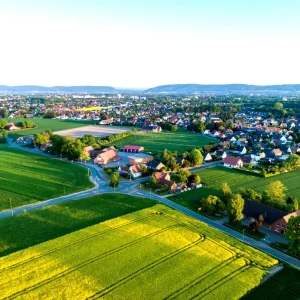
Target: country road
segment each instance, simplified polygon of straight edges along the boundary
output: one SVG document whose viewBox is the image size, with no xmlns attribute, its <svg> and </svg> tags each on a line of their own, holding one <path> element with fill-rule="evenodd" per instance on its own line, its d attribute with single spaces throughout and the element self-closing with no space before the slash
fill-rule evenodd
<svg viewBox="0 0 300 300">
<path fill-rule="evenodd" d="M 163 197 L 155 194 L 151 194 L 146 191 L 137 189 L 136 186 L 141 182 L 149 179 L 143 178 L 125 182 L 121 180 L 119 188 L 111 189 L 107 180 L 101 173 L 101 168 L 95 167 L 89 164 L 82 165 L 89 168 L 91 172 L 91 179 L 95 184 L 94 188 L 84 191 L 44 201 L 15 208 L 12 211 L 8 210 L 0 212 L 0 219 L 10 217 L 14 215 L 22 213 L 26 211 L 31 211 L 52 205 L 62 203 L 67 201 L 76 200 L 101 194 L 114 193 L 119 193 L 153 199 L 178 211 L 203 222 L 233 237 L 278 259 L 299 269 L 300 269 L 300 261 L 297 259 L 289 256 L 277 250 L 272 248 L 265 242 L 257 241 L 231 229 L 215 221 L 201 215 Z M 49 156 L 37 150 L 33 151 L 16 145 L 8 138 L 9 145 L 17 148 L 33 153 Z M 206 164 L 212 167 L 218 164 L 218 162 L 215 164 Z"/>
</svg>

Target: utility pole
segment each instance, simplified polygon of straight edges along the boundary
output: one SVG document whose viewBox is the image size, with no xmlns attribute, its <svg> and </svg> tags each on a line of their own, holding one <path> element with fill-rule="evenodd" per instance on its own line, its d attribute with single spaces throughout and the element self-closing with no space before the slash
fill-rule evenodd
<svg viewBox="0 0 300 300">
<path fill-rule="evenodd" d="M 245 229 L 243 229 L 243 235 L 242 240 L 244 243 L 244 233 Z"/>
<path fill-rule="evenodd" d="M 151 198 L 151 187 L 150 189 L 150 200 Z"/>
<path fill-rule="evenodd" d="M 65 184 L 64 186 L 64 196 L 65 194 Z"/>
<path fill-rule="evenodd" d="M 62 161 L 62 154 L 60 154 L 60 158 Z"/>
<path fill-rule="evenodd" d="M 11 214 L 13 217 L 13 212 L 12 203 L 12 199 L 10 197 L 10 202 Z"/>
</svg>

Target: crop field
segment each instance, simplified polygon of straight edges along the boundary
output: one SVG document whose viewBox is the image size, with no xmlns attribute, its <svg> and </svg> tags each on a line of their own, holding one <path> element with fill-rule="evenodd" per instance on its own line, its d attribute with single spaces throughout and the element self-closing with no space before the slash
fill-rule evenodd
<svg viewBox="0 0 300 300">
<path fill-rule="evenodd" d="M 257 191 L 262 192 L 266 187 L 269 184 L 273 181 L 280 180 L 285 186 L 287 188 L 286 195 L 290 195 L 296 197 L 300 204 L 300 170 L 298 170 L 272 177 L 264 178 L 238 171 L 239 170 L 230 169 L 223 167 L 215 167 L 194 172 L 192 172 L 197 174 L 201 177 L 201 181 L 205 184 L 205 187 L 176 195 L 169 198 L 172 200 L 193 209 L 198 208 L 199 204 L 200 199 L 209 195 L 219 195 L 220 188 L 223 182 L 227 182 L 233 191 L 237 191 L 241 188 L 251 188 Z M 196 208 L 195 205 L 198 205 Z"/>
<path fill-rule="evenodd" d="M 36 210 L 16 215 L 12 218 L 6 218 L 0 219 L 0 257 L 44 242 L 87 227 L 93 225 L 133 212 L 149 207 L 154 206 L 157 202 L 149 199 L 114 193 L 115 194 L 105 194 L 81 199 L 74 201 L 70 201 Z"/>
<path fill-rule="evenodd" d="M 294 300 L 300 300 L 300 271 L 292 268 L 287 267 L 282 270 L 276 274 L 267 281 L 260 285 L 248 294 L 241 299 L 244 300 L 255 300 L 259 299 L 270 300 L 279 300 L 283 299 Z"/>
<path fill-rule="evenodd" d="M 238 299 L 260 283 L 267 269 L 278 262 L 274 259 L 197 221 L 172 210 L 162 205 L 157 205 L 104 222 L 12 254 L 1 258 L 0 273 L 1 299 L 149 299 Z"/>
<path fill-rule="evenodd" d="M 48 129 L 54 132 L 55 131 L 64 130 L 82 127 L 89 125 L 94 125 L 99 122 L 93 121 L 84 121 L 70 120 L 48 119 L 23 119 L 21 118 L 17 119 L 10 119 L 7 121 L 17 123 L 17 122 L 28 121 L 33 121 L 38 127 L 39 128 L 14 131 L 8 134 L 12 138 L 17 138 L 21 136 L 31 135 L 39 133 L 44 131 Z"/>
<path fill-rule="evenodd" d="M 15 207 L 68 194 L 94 187 L 88 177 L 88 170 L 80 166 L 29 153 L 24 151 L 12 148 L 5 144 L 0 146 L 0 167 L 1 171 L 0 178 L 0 210 L 10 209 L 10 198 L 13 207 Z"/>
<path fill-rule="evenodd" d="M 184 152 L 188 149 L 196 148 L 205 145 L 214 140 L 201 135 L 187 131 L 178 131 L 176 132 L 147 133 L 138 132 L 133 135 L 112 143 L 112 145 L 116 145 L 116 147 L 120 148 L 126 145 L 139 145 L 144 147 L 146 151 L 155 152 L 160 152 L 166 149 L 173 151 Z"/>
</svg>

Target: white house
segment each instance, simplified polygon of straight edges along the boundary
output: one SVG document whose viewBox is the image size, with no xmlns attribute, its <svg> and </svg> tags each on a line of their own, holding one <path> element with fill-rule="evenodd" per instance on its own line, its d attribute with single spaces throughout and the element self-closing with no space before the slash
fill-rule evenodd
<svg viewBox="0 0 300 300">
<path fill-rule="evenodd" d="M 225 167 L 234 168 L 242 168 L 244 164 L 242 159 L 239 157 L 227 156 L 223 161 Z"/>
<path fill-rule="evenodd" d="M 142 176 L 142 172 L 140 166 L 138 165 L 134 165 L 129 167 L 125 165 L 123 165 L 119 167 L 118 171 L 122 174 L 126 174 L 132 177 L 133 178 L 137 178 Z"/>
</svg>

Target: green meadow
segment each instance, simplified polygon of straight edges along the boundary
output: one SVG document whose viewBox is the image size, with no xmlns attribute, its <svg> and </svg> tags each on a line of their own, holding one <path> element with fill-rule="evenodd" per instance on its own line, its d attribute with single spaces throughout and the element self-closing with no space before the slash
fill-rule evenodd
<svg viewBox="0 0 300 300">
<path fill-rule="evenodd" d="M 212 141 L 215 140 L 192 132 L 179 130 L 180 131 L 174 132 L 146 133 L 138 132 L 133 135 L 112 143 L 114 145 L 118 148 L 122 148 L 126 145 L 139 145 L 144 147 L 145 151 L 149 151 L 154 153 L 161 152 L 165 149 L 173 151 L 184 152 L 188 149 L 197 148 L 208 144 Z"/>
<path fill-rule="evenodd" d="M 16 207 L 32 203 L 57 197 L 67 194 L 78 192 L 93 187 L 88 177 L 88 170 L 80 166 L 34 154 L 10 147 L 5 143 L 0 146 L 0 167 L 1 171 L 0 176 L 0 210 L 5 210 L 10 208 L 10 198 L 13 207 Z"/>
<path fill-rule="evenodd" d="M 205 185 L 201 188 L 178 194 L 169 198 L 169 199 L 196 211 L 199 206 L 199 200 L 210 195 L 220 195 L 220 189 L 223 182 L 227 182 L 233 191 L 237 191 L 241 188 L 251 188 L 257 191 L 261 192 L 265 189 L 267 185 L 274 181 L 280 180 L 284 184 L 287 189 L 285 193 L 292 196 L 296 197 L 300 204 L 300 170 L 297 170 L 276 176 L 265 178 L 260 177 L 233 169 L 229 169 L 224 167 L 215 167 L 192 172 L 198 174 L 201 178 L 201 182 Z"/>
</svg>

